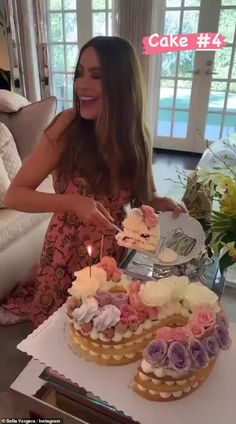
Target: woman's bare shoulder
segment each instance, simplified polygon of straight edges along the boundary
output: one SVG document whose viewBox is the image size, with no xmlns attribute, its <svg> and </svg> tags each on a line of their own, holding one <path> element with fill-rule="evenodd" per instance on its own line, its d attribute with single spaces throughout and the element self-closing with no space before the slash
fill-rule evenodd
<svg viewBox="0 0 236 424">
<path fill-rule="evenodd" d="M 70 124 L 73 120 L 75 118 L 76 114 L 75 110 L 72 108 L 65 110 L 57 115 L 46 130 L 45 132 L 48 138 L 52 140 L 58 139 L 63 132 Z"/>
</svg>

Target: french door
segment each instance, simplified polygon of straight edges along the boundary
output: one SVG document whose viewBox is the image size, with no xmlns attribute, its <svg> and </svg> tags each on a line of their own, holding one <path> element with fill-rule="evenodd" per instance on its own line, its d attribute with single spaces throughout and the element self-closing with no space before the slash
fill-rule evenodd
<svg viewBox="0 0 236 424">
<path fill-rule="evenodd" d="M 236 0 L 186 0 L 166 0 L 163 4 L 165 8 L 163 15 L 164 19 L 162 30 L 162 34 L 171 34 L 205 32 L 221 33 L 229 44 L 218 51 L 185 51 L 165 53 L 158 58 L 160 71 L 158 105 L 155 142 L 153 146 L 168 149 L 197 152 L 201 153 L 206 147 L 204 139 L 217 140 L 236 130 Z"/>
<path fill-rule="evenodd" d="M 73 75 L 80 47 L 91 38 L 98 35 L 111 35 L 112 31 L 113 11 L 112 0 L 46 0 L 47 32 L 47 36 L 49 49 L 50 73 L 50 78 L 51 93 L 57 97 L 57 110 L 59 112 L 72 106 L 73 96 Z"/>
</svg>

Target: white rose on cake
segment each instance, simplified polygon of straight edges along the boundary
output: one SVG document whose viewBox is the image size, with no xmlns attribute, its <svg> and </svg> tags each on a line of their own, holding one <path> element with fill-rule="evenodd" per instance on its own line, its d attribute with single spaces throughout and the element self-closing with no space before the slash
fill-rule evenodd
<svg viewBox="0 0 236 424">
<path fill-rule="evenodd" d="M 171 296 L 173 301 L 180 301 L 184 299 L 188 285 L 189 285 L 189 281 L 188 277 L 184 276 L 177 276 L 171 275 L 173 276 L 167 277 L 162 279 L 161 282 L 166 285 L 171 289 Z"/>
<path fill-rule="evenodd" d="M 141 286 L 139 293 L 141 300 L 145 305 L 150 306 L 154 306 L 161 307 L 165 305 L 167 303 L 171 301 L 171 288 L 167 285 L 161 282 L 152 281 L 148 281 L 147 283 Z"/>
<path fill-rule="evenodd" d="M 76 280 L 72 282 L 72 287 L 68 291 L 73 297 L 83 300 L 90 296 L 94 296 L 97 290 L 102 288 L 105 284 L 107 279 L 106 273 L 103 269 L 98 267 L 96 266 L 92 266 L 91 273 L 91 278 L 90 275 L 90 271 L 89 266 L 77 272 L 75 272 Z"/>
<path fill-rule="evenodd" d="M 184 306 L 193 311 L 194 310 L 198 308 L 206 307 L 210 308 L 216 312 L 219 308 L 217 303 L 218 301 L 218 296 L 212 291 L 205 286 L 203 286 L 200 282 L 198 283 L 193 283 L 189 284 L 186 290 L 185 296 L 184 299 Z"/>
</svg>

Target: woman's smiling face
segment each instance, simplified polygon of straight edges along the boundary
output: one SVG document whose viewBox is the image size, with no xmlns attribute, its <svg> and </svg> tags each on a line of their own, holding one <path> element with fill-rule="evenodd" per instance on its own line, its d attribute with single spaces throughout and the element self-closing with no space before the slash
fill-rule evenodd
<svg viewBox="0 0 236 424">
<path fill-rule="evenodd" d="M 102 114 L 103 100 L 102 91 L 101 76 L 100 61 L 95 49 L 92 47 L 87 47 L 83 52 L 81 56 L 79 65 L 78 76 L 74 83 L 74 88 L 77 96 L 79 100 L 80 108 L 80 115 L 85 119 L 91 120 L 95 120 Z"/>
</svg>

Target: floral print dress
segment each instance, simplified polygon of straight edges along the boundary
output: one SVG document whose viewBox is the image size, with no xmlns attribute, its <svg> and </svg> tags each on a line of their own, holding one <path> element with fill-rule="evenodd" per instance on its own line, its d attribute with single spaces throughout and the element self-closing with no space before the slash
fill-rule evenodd
<svg viewBox="0 0 236 424">
<path fill-rule="evenodd" d="M 33 322 L 34 326 L 38 326 L 42 322 L 65 302 L 68 296 L 68 289 L 74 279 L 74 272 L 83 268 L 89 264 L 89 259 L 86 247 L 87 244 L 91 244 L 93 249 L 92 254 L 92 259 L 93 263 L 99 262 L 101 245 L 102 233 L 95 225 L 84 225 L 74 213 L 68 212 L 66 213 L 54 213 L 49 224 L 45 237 L 43 246 L 35 284 L 22 287 L 17 287 L 8 297 L 0 307 L 0 324 L 9 324 L 29 319 Z M 66 193 L 76 193 L 93 198 L 103 204 L 113 217 L 117 226 L 120 226 L 125 216 L 124 206 L 130 202 L 130 193 L 124 190 L 122 190 L 115 196 L 101 198 L 94 195 L 94 194 L 84 178 L 78 176 L 72 178 L 66 186 L 60 179 L 54 184 L 55 192 L 59 194 Z M 115 233 L 107 232 L 104 236 L 103 255 L 112 255 L 119 263 L 124 253 L 124 249 L 118 246 L 115 239 Z"/>
</svg>

